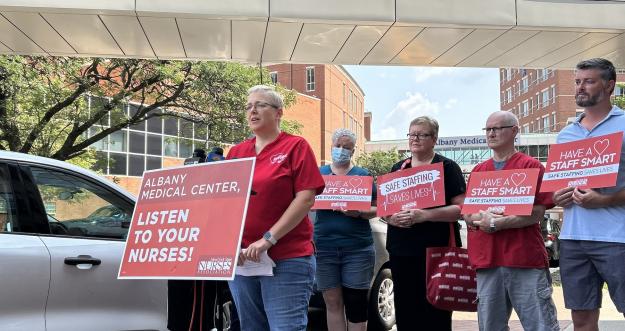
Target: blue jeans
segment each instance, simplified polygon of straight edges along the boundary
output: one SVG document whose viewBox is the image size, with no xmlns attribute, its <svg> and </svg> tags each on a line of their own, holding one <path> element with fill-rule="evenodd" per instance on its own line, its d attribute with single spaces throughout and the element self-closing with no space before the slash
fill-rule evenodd
<svg viewBox="0 0 625 331">
<path fill-rule="evenodd" d="M 316 263 L 314 256 L 308 256 L 277 261 L 274 270 L 274 276 L 235 276 L 234 280 L 228 283 L 238 312 L 242 331 L 260 331 L 264 330 L 281 331 L 306 330 L 307 322 L 308 304 L 312 292 Z"/>
</svg>

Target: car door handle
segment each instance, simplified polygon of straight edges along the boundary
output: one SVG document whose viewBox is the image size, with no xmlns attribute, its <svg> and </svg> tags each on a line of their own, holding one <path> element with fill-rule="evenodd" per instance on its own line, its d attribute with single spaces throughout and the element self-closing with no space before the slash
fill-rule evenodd
<svg viewBox="0 0 625 331">
<path fill-rule="evenodd" d="M 92 256 L 88 255 L 80 255 L 76 257 L 67 257 L 64 259 L 64 263 L 68 265 L 74 265 L 74 266 L 82 264 L 99 265 L 101 264 L 101 260 L 97 258 L 93 258 Z"/>
</svg>

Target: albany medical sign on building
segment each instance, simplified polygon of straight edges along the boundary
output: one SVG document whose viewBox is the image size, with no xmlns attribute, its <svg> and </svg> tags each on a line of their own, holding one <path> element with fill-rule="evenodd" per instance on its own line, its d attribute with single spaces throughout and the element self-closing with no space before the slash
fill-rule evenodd
<svg viewBox="0 0 625 331">
<path fill-rule="evenodd" d="M 248 158 L 144 172 L 139 196 L 134 211 L 118 278 L 167 279 L 204 279 L 229 280 L 233 279 L 251 187 L 255 158 Z"/>
</svg>

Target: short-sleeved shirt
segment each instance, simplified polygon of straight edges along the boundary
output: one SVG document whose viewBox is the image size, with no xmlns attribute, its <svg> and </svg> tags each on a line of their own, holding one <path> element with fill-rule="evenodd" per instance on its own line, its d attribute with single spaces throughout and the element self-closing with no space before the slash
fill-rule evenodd
<svg viewBox="0 0 625 331">
<path fill-rule="evenodd" d="M 425 254 L 426 247 L 440 247 L 447 246 L 449 242 L 450 227 L 448 222 L 435 222 L 427 221 L 425 222 L 416 224 L 409 228 L 404 228 L 388 225 L 388 229 L 386 246 L 387 250 L 391 255 L 402 256 L 419 256 Z M 466 184 L 461 169 L 454 161 L 436 153 L 431 164 L 442 162 L 443 166 L 445 194 L 446 205 L 451 205 L 451 199 L 466 192 Z M 410 157 L 397 163 L 392 167 L 391 172 L 411 168 Z M 459 229 L 456 225 L 455 230 L 456 245 L 461 246 Z"/>
<path fill-rule="evenodd" d="M 360 217 L 350 217 L 341 212 L 329 210 L 318 210 L 316 213 L 316 218 L 314 226 L 314 235 L 315 243 L 318 247 L 339 248 L 356 248 L 365 247 L 373 244 L 373 239 L 370 225 L 368 220 Z M 351 176 L 370 176 L 368 170 L 354 165 L 346 175 Z M 319 168 L 322 175 L 333 175 L 330 165 L 325 165 Z M 376 188 L 373 184 L 372 193 L 372 200 L 375 200 L 376 194 Z"/>
<path fill-rule="evenodd" d="M 564 209 L 564 221 L 562 230 L 560 234 L 560 239 L 582 240 L 625 243 L 625 205 L 588 209 L 572 203 Z M 585 114 L 580 115 L 575 122 L 564 128 L 557 137 L 557 143 L 564 143 L 614 133 L 625 130 L 625 112 L 614 105 L 607 117 L 589 131 L 580 124 Z M 606 194 L 612 194 L 621 190 L 625 189 L 625 136 L 623 142 L 616 185 L 612 187 L 594 189 L 599 193 Z"/>
<path fill-rule="evenodd" d="M 232 159 L 248 157 L 256 157 L 252 187 L 252 192 L 248 206 L 242 241 L 242 247 L 247 247 L 252 243 L 262 238 L 264 233 L 270 229 L 281 217 L 294 199 L 297 192 L 305 190 L 314 190 L 316 194 L 321 194 L 325 185 L 323 179 L 319 173 L 315 157 L 308 143 L 301 137 L 295 136 L 282 132 L 274 141 L 269 144 L 257 155 L 255 151 L 256 137 L 247 140 L 233 147 L 228 154 L 228 159 Z M 298 225 L 279 240 L 277 244 L 269 249 L 268 254 L 274 260 L 279 260 L 312 255 L 314 250 L 312 240 L 312 224 L 306 215 Z"/>
<path fill-rule="evenodd" d="M 530 268 L 544 268 L 548 266 L 547 254 L 544 245 L 539 222 L 526 227 L 501 230 L 493 233 L 488 233 L 478 230 L 468 231 L 468 251 L 470 262 L 475 269 L 501 267 Z M 552 195 L 548 193 L 538 193 L 545 167 L 537 160 L 521 152 L 516 152 L 508 160 L 502 170 L 540 168 L 539 178 L 534 205 L 543 205 L 548 209 L 553 207 Z M 490 159 L 479 164 L 474 168 L 472 172 L 495 171 L 494 159 Z"/>
</svg>

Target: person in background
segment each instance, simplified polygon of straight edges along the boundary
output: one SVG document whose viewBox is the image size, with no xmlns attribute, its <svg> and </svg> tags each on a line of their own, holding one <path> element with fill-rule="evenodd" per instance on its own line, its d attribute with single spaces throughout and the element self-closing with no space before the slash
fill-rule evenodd
<svg viewBox="0 0 625 331">
<path fill-rule="evenodd" d="M 248 126 L 255 136 L 235 146 L 229 151 L 227 159 L 256 157 L 252 186 L 242 240 L 242 250 L 239 256 L 239 264 L 249 261 L 259 262 L 262 254 L 266 252 L 276 265 L 271 276 L 236 276 L 229 284 L 239 316 L 242 331 L 275 330 L 306 330 L 308 303 L 311 295 L 316 267 L 312 237 L 313 228 L 307 214 L 314 203 L 316 195 L 322 193 L 325 185 L 317 167 L 316 159 L 308 143 L 300 137 L 281 132 L 280 123 L 283 113 L 283 97 L 271 87 L 259 85 L 249 89 L 245 108 Z"/>
<path fill-rule="evenodd" d="M 209 153 L 206 158 L 206 162 L 220 161 L 225 159 L 225 157 L 223 155 L 223 149 L 220 147 L 213 147 L 211 151 Z"/>
<path fill-rule="evenodd" d="M 434 152 L 434 147 L 437 141 L 439 126 L 437 121 L 427 116 L 423 116 L 414 119 L 409 126 L 408 140 L 411 156 L 395 164 L 392 168 L 392 172 L 419 166 L 442 162 L 444 171 L 445 205 L 426 209 L 407 209 L 387 217 L 388 230 L 386 247 L 388 251 L 394 287 L 397 328 L 400 331 L 425 330 L 432 331 L 451 331 L 452 321 L 451 312 L 437 309 L 426 300 L 426 248 L 431 247 L 439 247 L 448 246 L 450 234 L 449 222 L 456 222 L 460 217 L 460 206 L 463 202 L 466 185 L 461 169 L 454 161 Z M 457 245 L 461 247 L 459 229 L 455 226 Z"/>
<path fill-rule="evenodd" d="M 508 323 L 513 307 L 519 317 L 524 330 L 531 331 L 548 331 L 559 330 L 555 307 L 552 297 L 552 288 L 547 255 L 540 229 L 540 223 L 544 216 L 545 210 L 554 207 L 549 193 L 538 193 L 544 168 L 539 161 L 515 149 L 514 142 L 519 130 L 518 120 L 513 113 L 506 111 L 496 111 L 487 118 L 485 130 L 488 146 L 493 150 L 493 157 L 477 165 L 472 172 L 536 168 L 540 169 L 539 180 L 532 212 L 529 216 L 503 215 L 487 211 L 463 216 L 472 231 L 468 231 L 468 249 L 469 259 L 477 274 L 478 318 L 479 327 L 481 331 L 508 329 Z"/>
<path fill-rule="evenodd" d="M 574 187 L 569 187 L 556 191 L 553 196 L 554 202 L 564 208 L 563 228 L 560 234 L 560 270 L 566 308 L 571 309 L 573 323 L 576 331 L 597 330 L 601 304 L 603 284 L 607 283 L 611 299 L 620 313 L 625 313 L 625 137 L 620 152 L 620 162 L 615 186 L 595 189 L 581 189 Z M 598 58 L 582 61 L 577 64 L 575 76 L 575 98 L 577 106 L 583 108 L 584 112 L 571 124 L 566 127 L 558 134 L 557 143 L 562 143 L 600 136 L 625 130 L 625 112 L 611 103 L 610 97 L 615 88 L 616 78 L 615 68 L 609 60 Z"/>
<path fill-rule="evenodd" d="M 328 331 L 345 330 L 366 330 L 368 311 L 368 291 L 373 276 L 375 260 L 375 251 L 370 224 L 368 220 L 376 216 L 375 197 L 375 184 L 372 189 L 372 200 L 373 207 L 365 210 L 317 210 L 314 228 L 314 235 L 316 247 L 317 266 L 316 279 L 317 289 L 321 291 L 326 305 Z M 320 167 L 321 175 L 370 176 L 368 170 L 353 165 L 351 161 L 355 149 L 356 135 L 347 129 L 337 129 L 332 136 L 332 164 Z"/>
</svg>

